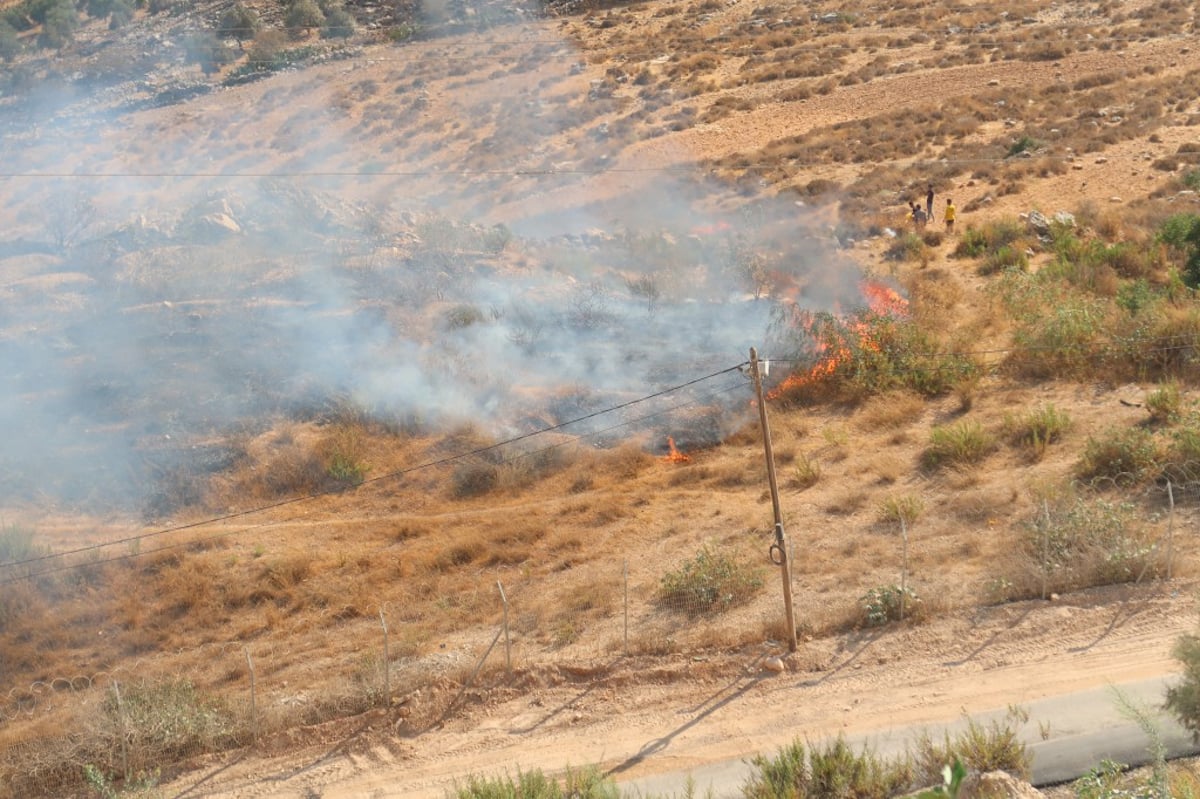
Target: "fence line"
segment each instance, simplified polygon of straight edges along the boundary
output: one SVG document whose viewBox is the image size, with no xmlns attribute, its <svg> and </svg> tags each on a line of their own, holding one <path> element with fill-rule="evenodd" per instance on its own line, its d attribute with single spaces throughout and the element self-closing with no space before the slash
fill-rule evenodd
<svg viewBox="0 0 1200 799">
<path fill-rule="evenodd" d="M 449 632 L 447 648 L 421 653 L 393 645 L 392 634 L 415 622 L 400 598 L 381 601 L 377 613 L 343 619 L 336 610 L 325 610 L 326 625 L 305 640 L 294 626 L 264 638 L 215 642 L 166 650 L 89 674 L 49 677 L 9 691 L 0 702 L 0 725 L 57 713 L 95 718 L 116 728 L 107 738 L 107 754 L 75 740 L 52 749 L 54 756 L 105 761 L 114 773 L 132 774 L 142 762 L 154 762 L 134 728 L 140 722 L 132 711 L 146 686 L 179 680 L 226 698 L 239 712 L 250 745 L 281 721 L 314 718 L 331 708 L 352 714 L 373 707 L 391 708 L 413 731 L 454 711 L 482 679 L 511 681 L 518 672 L 557 667 L 566 661 L 675 651 L 723 640 L 743 642 L 783 625 L 776 582 L 766 579 L 770 531 L 762 530 L 762 539 L 746 540 L 734 560 L 764 575 L 744 599 L 732 588 L 705 585 L 703 557 L 720 558 L 725 552 L 713 545 L 697 555 L 631 562 L 624 558 L 586 565 L 589 572 L 561 596 L 547 595 L 545 587 L 503 583 L 515 573 L 502 568 L 480 574 L 478 595 L 492 597 L 472 627 Z M 1142 542 L 1142 548 L 1120 553 L 1129 560 L 1124 582 L 1139 583 L 1154 576 L 1169 580 L 1174 575 L 1181 508 L 1200 508 L 1200 482 L 1178 483 L 1169 480 L 1120 491 L 1120 500 L 1158 509 L 1162 514 L 1148 519 L 1130 517 L 1130 537 Z M 1044 499 L 1030 523 L 1033 581 L 1020 598 L 1045 598 L 1078 577 L 1079 563 L 1056 561 L 1066 529 L 1079 521 Z M 897 617 L 915 616 L 920 575 L 912 574 L 911 548 L 921 545 L 922 520 L 901 518 L 895 564 L 899 587 Z M 286 684 L 280 675 L 319 648 L 329 673 L 340 674 L 341 694 L 313 696 Z M 34 758 L 22 767 L 49 784 L 54 764 L 32 744 L 0 756 L 0 776 L 20 757 Z M 1075 483 L 1080 503 L 1105 503 L 1108 489 L 1123 482 L 1121 476 Z M 870 618 L 863 597 L 845 615 L 861 617 L 863 625 L 890 620 Z M 803 572 L 792 574 L 792 586 L 804 586 Z M 332 639 L 343 645 L 331 652 L 322 644 Z M 682 581 L 686 590 L 672 591 L 673 581 Z M 502 663 L 497 649 L 504 642 Z"/>
</svg>

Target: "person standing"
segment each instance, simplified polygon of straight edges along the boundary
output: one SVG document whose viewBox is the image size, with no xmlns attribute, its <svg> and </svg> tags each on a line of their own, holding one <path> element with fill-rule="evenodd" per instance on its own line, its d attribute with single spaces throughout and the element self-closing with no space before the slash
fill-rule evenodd
<svg viewBox="0 0 1200 799">
<path fill-rule="evenodd" d="M 956 216 L 956 209 L 951 198 L 947 198 L 944 216 L 945 228 L 948 234 L 953 231 Z"/>
<path fill-rule="evenodd" d="M 926 216 L 928 220 L 934 220 L 934 190 L 932 184 L 928 184 L 926 196 Z"/>
</svg>

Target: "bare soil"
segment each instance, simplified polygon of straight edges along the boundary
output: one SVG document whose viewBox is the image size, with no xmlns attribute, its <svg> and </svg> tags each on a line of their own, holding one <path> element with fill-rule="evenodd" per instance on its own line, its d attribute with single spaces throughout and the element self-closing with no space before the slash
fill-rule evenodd
<svg viewBox="0 0 1200 799">
<path fill-rule="evenodd" d="M 898 630 L 893 628 L 803 643 L 793 656 L 775 645 L 754 653 L 708 653 L 659 658 L 619 658 L 591 664 L 516 671 L 505 686 L 471 695 L 453 716 L 417 735 L 397 735 L 392 729 L 405 710 L 379 711 L 266 741 L 258 750 L 207 759 L 167 787 L 188 796 L 237 797 L 443 797 L 468 775 L 486 776 L 596 764 L 619 780 L 692 769 L 710 763 L 771 753 L 788 742 L 941 722 L 1046 697 L 1171 673 L 1177 667 L 1168 654 L 1176 636 L 1195 627 L 1194 584 L 1180 583 L 1090 591 L 1053 602 L 1034 601 L 984 609 Z M 777 674 L 762 668 L 765 657 L 783 654 L 787 670 Z M 1031 718 L 1029 728 L 1055 730 L 1056 719 Z"/>
</svg>

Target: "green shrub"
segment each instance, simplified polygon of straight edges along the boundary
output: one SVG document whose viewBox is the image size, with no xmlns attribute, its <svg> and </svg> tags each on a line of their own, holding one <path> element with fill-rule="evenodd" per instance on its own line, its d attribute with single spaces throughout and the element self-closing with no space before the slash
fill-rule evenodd
<svg viewBox="0 0 1200 799">
<path fill-rule="evenodd" d="M 1171 431 L 1171 438 L 1166 452 L 1161 455 L 1160 479 L 1165 479 L 1177 484 L 1185 484 L 1200 479 L 1200 427 L 1196 426 L 1200 420 L 1193 416 L 1187 419 L 1182 426 Z"/>
<path fill-rule="evenodd" d="M 995 444 L 995 438 L 984 429 L 978 421 L 964 420 L 959 422 L 943 426 L 935 426 L 930 432 L 930 443 L 922 456 L 923 464 L 929 468 L 939 468 L 946 465 L 965 466 L 977 464 L 993 451 Z"/>
<path fill-rule="evenodd" d="M 1108 481 L 1120 485 L 1135 484 L 1155 475 L 1160 458 L 1158 443 L 1151 433 L 1140 427 L 1119 429 L 1110 429 L 1100 437 L 1089 437 L 1076 469 L 1077 476 L 1088 481 Z"/>
<path fill-rule="evenodd" d="M 1013 269 L 1024 271 L 1028 269 L 1028 259 L 1024 252 L 1010 245 L 1003 245 L 986 255 L 977 272 L 982 275 L 989 275 L 1006 270 Z"/>
<path fill-rule="evenodd" d="M 801 454 L 797 459 L 792 471 L 791 484 L 794 488 L 805 489 L 811 487 L 819 481 L 821 476 L 821 468 L 819 462 L 814 458 Z"/>
<path fill-rule="evenodd" d="M 1012 157 L 1027 152 L 1033 152 L 1041 147 L 1041 143 L 1026 134 L 1013 142 L 1006 151 L 1006 157 Z"/>
<path fill-rule="evenodd" d="M 920 517 L 924 510 L 924 504 L 919 496 L 911 495 L 893 495 L 885 498 L 881 503 L 879 509 L 879 520 L 888 523 L 911 525 Z"/>
<path fill-rule="evenodd" d="M 321 29 L 321 38 L 325 39 L 338 38 L 345 39 L 353 35 L 355 28 L 354 18 L 343 6 L 336 6 L 331 8 L 326 12 L 324 24 Z"/>
<path fill-rule="evenodd" d="M 834 742 L 808 750 L 798 740 L 782 748 L 773 759 L 759 754 L 751 760 L 752 772 L 741 792 L 744 799 L 885 799 L 905 793 L 913 787 L 912 769 L 907 762 L 900 760 L 886 760 L 866 749 L 857 755 L 840 735 Z"/>
<path fill-rule="evenodd" d="M 39 46 L 48 49 L 61 49 L 74 40 L 74 35 L 79 23 L 78 15 L 73 0 L 54 0 L 47 8 L 38 41 Z"/>
<path fill-rule="evenodd" d="M 1024 229 L 1018 220 L 1011 218 L 1005 218 L 987 223 L 981 227 L 968 226 L 963 232 L 952 254 L 955 257 L 979 258 L 1018 241 L 1024 234 Z"/>
<path fill-rule="evenodd" d="M 923 615 L 922 601 L 913 589 L 891 585 L 872 588 L 860 599 L 863 617 L 863 623 L 867 626 L 879 626 L 894 621 L 920 619 Z"/>
<path fill-rule="evenodd" d="M 1113 364 L 1105 333 L 1109 326 L 1109 305 L 1103 300 L 1052 282 L 1043 276 L 1009 271 L 999 289 L 1016 324 L 1013 335 L 1013 346 L 1006 364 L 1019 375 L 1034 378 L 1084 378 L 1094 376 Z"/>
<path fill-rule="evenodd" d="M 355 486 L 362 483 L 369 469 L 368 465 L 362 460 L 362 453 L 365 445 L 361 425 L 350 422 L 332 424 L 318 445 L 318 451 L 324 463 L 328 477 L 341 486 Z"/>
<path fill-rule="evenodd" d="M 173 763 L 194 755 L 213 751 L 238 743 L 238 728 L 229 709 L 214 699 L 205 696 L 186 678 L 115 684 L 107 693 L 100 708 L 97 741 L 116 757 L 118 752 L 124 751 L 128 760 L 126 764 L 110 763 L 110 771 L 119 764 L 133 772 L 145 772 L 164 763 Z M 124 747 L 116 744 L 123 737 Z"/>
<path fill-rule="evenodd" d="M 258 15 L 251 9 L 247 7 L 241 2 L 237 2 L 222 14 L 216 30 L 218 36 L 225 39 L 233 38 L 241 42 L 252 40 L 259 31 L 261 26 Z"/>
<path fill-rule="evenodd" d="M 292 0 L 288 3 L 284 18 L 285 25 L 292 30 L 293 36 L 297 36 L 319 27 L 325 24 L 325 15 L 314 0 Z"/>
<path fill-rule="evenodd" d="M 1184 260 L 1182 274 L 1185 284 L 1192 288 L 1200 288 L 1200 216 L 1188 213 L 1174 214 L 1163 222 L 1156 235 L 1157 241 L 1165 244 L 1181 255 Z"/>
<path fill-rule="evenodd" d="M 709 546 L 705 546 L 693 559 L 684 563 L 678 570 L 667 573 L 661 578 L 656 600 L 662 607 L 693 615 L 724 610 L 747 601 L 762 587 L 763 581 L 758 569 L 738 562 Z"/>
<path fill-rule="evenodd" d="M 915 233 L 910 231 L 899 236 L 890 243 L 884 250 L 883 257 L 887 260 L 901 262 L 927 262 L 929 257 L 929 249 L 922 237 Z"/>
<path fill-rule="evenodd" d="M 813 313 L 793 308 L 778 308 L 775 322 L 796 361 L 810 366 L 796 373 L 777 390 L 779 398 L 796 403 L 833 399 L 855 402 L 890 390 L 908 388 L 924 396 L 944 395 L 979 372 L 979 366 L 968 356 L 946 348 L 912 319 L 861 308 L 841 317 L 828 313 Z"/>
<path fill-rule="evenodd" d="M 1049 591 L 1064 591 L 1137 581 L 1152 571 L 1156 561 L 1156 549 L 1147 539 L 1139 521 L 1136 507 L 1129 503 L 1114 503 L 1099 499 L 1088 501 L 1079 499 L 1054 507 L 1047 506 L 1026 525 L 1027 533 L 1024 542 L 1024 553 L 1034 565 L 1030 573 L 1038 575 Z"/>
<path fill-rule="evenodd" d="M 1028 780 L 1031 774 L 1032 754 L 1020 740 L 1019 727 L 1028 720 L 1028 714 L 1018 708 L 1011 708 L 1002 720 L 993 720 L 990 724 L 981 725 L 968 717 L 966 729 L 954 735 L 946 731 L 940 743 L 924 732 L 917 741 L 914 757 L 914 769 L 919 784 L 926 785 L 940 782 L 943 770 L 949 763 L 960 762 L 972 773 L 981 774 L 993 771 L 1004 771 L 1022 780 Z"/>
<path fill-rule="evenodd" d="M 1176 381 L 1168 381 L 1149 393 L 1145 400 L 1145 406 L 1152 420 L 1157 423 L 1168 423 L 1178 419 L 1181 408 L 1181 395 L 1179 385 Z"/>
<path fill-rule="evenodd" d="M 1195 741 L 1200 741 L 1200 636 L 1186 632 L 1176 640 L 1172 650 L 1172 655 L 1184 669 L 1178 684 L 1167 687 L 1165 708 L 1172 713 L 1183 727 L 1191 732 Z"/>
<path fill-rule="evenodd" d="M 1047 446 L 1058 441 L 1070 430 L 1072 422 L 1068 413 L 1059 409 L 1051 403 L 1036 408 L 1019 418 L 1007 417 L 1004 424 L 1015 444 L 1028 449 L 1036 459 L 1040 459 L 1044 453 Z"/>
</svg>

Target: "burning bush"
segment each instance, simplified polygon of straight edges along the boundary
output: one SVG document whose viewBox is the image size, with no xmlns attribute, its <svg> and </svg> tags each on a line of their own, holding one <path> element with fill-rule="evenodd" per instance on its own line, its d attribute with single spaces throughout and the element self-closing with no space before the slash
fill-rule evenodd
<svg viewBox="0 0 1200 799">
<path fill-rule="evenodd" d="M 770 396 L 792 402 L 810 402 L 822 399 L 857 401 L 890 390 L 906 388 L 926 396 L 941 396 L 978 373 L 979 367 L 965 355 L 942 349 L 939 342 L 918 327 L 908 315 L 908 301 L 887 287 L 877 284 L 864 284 L 868 305 L 844 316 L 827 313 L 815 313 L 793 306 L 787 309 L 781 327 L 797 361 L 810 365 L 794 372 L 771 392 Z"/>
</svg>

